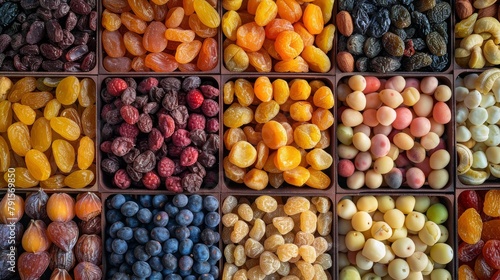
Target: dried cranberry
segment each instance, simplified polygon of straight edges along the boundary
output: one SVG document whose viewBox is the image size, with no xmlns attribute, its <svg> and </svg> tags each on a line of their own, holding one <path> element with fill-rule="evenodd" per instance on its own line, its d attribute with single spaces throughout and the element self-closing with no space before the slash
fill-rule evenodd
<svg viewBox="0 0 500 280">
<path fill-rule="evenodd" d="M 157 171 L 160 177 L 167 177 L 172 176 L 173 172 L 174 172 L 175 164 L 170 158 L 166 157 L 160 159 L 158 163 Z"/>
<path fill-rule="evenodd" d="M 201 107 L 202 111 L 205 115 L 209 117 L 213 117 L 217 115 L 219 111 L 219 104 L 215 101 L 211 99 L 205 99 Z"/>
<path fill-rule="evenodd" d="M 200 89 L 205 98 L 210 98 L 210 99 L 218 97 L 220 93 L 219 89 L 216 88 L 210 85 L 202 85 L 201 84 Z"/>
<path fill-rule="evenodd" d="M 220 127 L 219 126 L 219 122 L 217 118 L 211 118 L 207 120 L 206 125 L 206 131 L 210 133 L 214 133 L 218 132 Z"/>
<path fill-rule="evenodd" d="M 164 138 L 162 134 L 158 129 L 154 128 L 153 128 L 149 134 L 148 137 L 148 148 L 154 152 L 158 151 L 161 147 L 164 142 Z"/>
<path fill-rule="evenodd" d="M 139 112 L 136 108 L 131 105 L 123 105 L 120 110 L 120 114 L 125 122 L 132 125 L 138 122 L 139 118 Z"/>
<path fill-rule="evenodd" d="M 187 146 L 181 153 L 180 158 L 180 164 L 183 166 L 190 166 L 194 164 L 197 161 L 198 157 L 198 150 L 195 148 L 191 146 Z"/>
<path fill-rule="evenodd" d="M 196 109 L 202 106 L 203 100 L 204 102 L 204 97 L 202 93 L 197 89 L 192 89 L 194 90 L 189 91 L 187 95 L 186 96 L 186 102 L 188 106 L 192 109 Z"/>
<path fill-rule="evenodd" d="M 152 171 L 145 173 L 142 178 L 142 182 L 147 189 L 154 190 L 158 188 L 160 184 L 160 179 L 158 175 Z"/>
<path fill-rule="evenodd" d="M 140 131 L 144 133 L 149 133 L 151 130 L 153 126 L 153 122 L 149 114 L 142 113 L 139 117 L 139 119 L 137 123 L 137 125 Z"/>
<path fill-rule="evenodd" d="M 165 138 L 169 138 L 174 133 L 175 129 L 175 123 L 172 117 L 168 115 L 164 114 L 160 114 L 158 117 L 158 126 L 160 130 Z"/>
<path fill-rule="evenodd" d="M 197 114 L 193 113 L 188 117 L 187 129 L 191 131 L 191 130 L 200 129 L 202 130 L 205 129 L 205 123 L 206 121 L 204 116 L 200 114 Z"/>
<path fill-rule="evenodd" d="M 118 131 L 119 135 L 123 137 L 128 137 L 126 138 L 134 139 L 138 136 L 139 132 L 139 130 L 137 127 L 137 126 L 124 122 L 119 126 Z"/>
<path fill-rule="evenodd" d="M 119 78 L 114 78 L 110 80 L 106 87 L 109 94 L 113 96 L 120 96 L 123 92 L 128 86 L 126 82 L 123 79 Z"/>
<path fill-rule="evenodd" d="M 181 183 L 181 178 L 173 176 L 169 176 L 171 177 L 167 177 L 165 181 L 166 190 L 178 193 L 181 193 L 183 189 Z"/>
<path fill-rule="evenodd" d="M 102 142 L 100 146 L 100 150 L 104 153 L 111 153 L 111 147 L 112 141 L 106 141 Z"/>
<path fill-rule="evenodd" d="M 184 147 L 188 146 L 191 142 L 189 135 L 190 135 L 188 131 L 184 129 L 179 129 L 174 132 L 172 136 L 172 143 L 176 146 L 180 147 Z"/>
<path fill-rule="evenodd" d="M 139 83 L 136 90 L 142 94 L 147 94 L 153 87 L 157 87 L 159 83 L 158 79 L 157 79 L 153 77 L 150 77 L 143 80 Z"/>
</svg>

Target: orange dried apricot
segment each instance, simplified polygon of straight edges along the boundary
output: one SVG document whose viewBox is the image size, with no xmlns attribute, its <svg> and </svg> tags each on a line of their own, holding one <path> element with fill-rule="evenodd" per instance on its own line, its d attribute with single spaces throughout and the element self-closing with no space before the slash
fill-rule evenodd
<svg viewBox="0 0 500 280">
<path fill-rule="evenodd" d="M 274 45 L 276 51 L 282 59 L 282 60 L 286 61 L 291 60 L 295 58 L 303 51 L 304 47 L 304 43 L 302 39 L 299 34 L 294 31 L 285 30 L 278 35 L 275 40 Z"/>
<path fill-rule="evenodd" d="M 301 124 L 297 126 L 294 130 L 294 140 L 296 144 L 300 147 L 305 149 L 309 149 L 314 148 L 314 146 L 318 143 L 321 138 L 321 134 L 319 129 L 316 125 L 307 123 L 303 124 Z"/>
<path fill-rule="evenodd" d="M 246 173 L 243 179 L 244 184 L 251 189 L 256 190 L 262 190 L 267 187 L 269 179 L 268 176 L 267 172 L 264 171 L 256 168 L 252 169 Z"/>
<path fill-rule="evenodd" d="M 263 142 L 271 149 L 277 149 L 281 147 L 286 145 L 287 141 L 287 133 L 285 129 L 279 122 L 273 121 L 269 121 L 263 125 L 262 130 L 262 134 Z"/>
<path fill-rule="evenodd" d="M 323 13 L 320 7 L 314 4 L 310 3 L 306 7 L 303 12 L 303 19 L 304 25 L 311 34 L 315 35 L 320 34 L 324 27 Z"/>
<path fill-rule="evenodd" d="M 334 98 L 332 90 L 328 87 L 327 86 L 323 86 L 319 88 L 314 92 L 313 100 L 313 104 L 318 107 L 326 109 L 330 109 L 333 108 L 334 104 Z"/>
<path fill-rule="evenodd" d="M 295 79 L 290 82 L 290 90 L 289 97 L 293 100 L 307 100 L 311 94 L 311 87 L 308 82 L 304 79 Z"/>
<path fill-rule="evenodd" d="M 480 240 L 483 223 L 481 217 L 477 211 L 473 208 L 469 208 L 459 217 L 458 222 L 458 233 L 460 238 L 465 242 L 469 244 L 475 244 Z"/>
<path fill-rule="evenodd" d="M 236 36 L 236 44 L 242 48 L 247 51 L 254 52 L 259 50 L 263 45 L 265 38 L 265 31 L 263 27 L 254 22 L 250 22 L 242 25 L 237 29 Z"/>
<path fill-rule="evenodd" d="M 304 185 L 306 183 L 310 176 L 310 174 L 309 170 L 301 166 L 297 166 L 296 168 L 289 170 L 283 172 L 283 175 L 284 181 L 291 185 L 300 187 Z"/>
<path fill-rule="evenodd" d="M 255 161 L 257 157 L 257 151 L 253 145 L 246 141 L 237 141 L 232 147 L 229 154 L 228 158 L 231 163 L 241 168 L 245 168 L 251 166 Z"/>
<path fill-rule="evenodd" d="M 300 165 L 301 160 L 301 156 L 300 151 L 296 148 L 292 146 L 283 146 L 279 148 L 278 148 L 276 152 L 276 156 L 274 159 L 275 166 L 281 171 L 285 171 L 290 170 L 295 168 Z"/>
<path fill-rule="evenodd" d="M 254 91 L 255 95 L 260 101 L 265 102 L 270 102 L 273 97 L 273 88 L 269 78 L 265 76 L 261 76 L 256 79 L 256 80 L 254 84 Z"/>
<path fill-rule="evenodd" d="M 298 101 L 293 103 L 290 107 L 290 116 L 293 120 L 301 122 L 305 122 L 311 120 L 313 111 L 313 107 L 312 106 L 309 102 L 305 101 Z"/>
<path fill-rule="evenodd" d="M 317 126 L 321 131 L 325 130 L 329 128 L 333 125 L 334 121 L 334 117 L 332 112 L 329 110 L 321 108 L 317 108 L 312 114 L 311 122 Z"/>
<path fill-rule="evenodd" d="M 262 0 L 257 7 L 255 14 L 255 22 L 260 26 L 265 26 L 271 21 L 275 18 L 278 12 L 278 8 L 276 4 L 273 0 Z"/>
</svg>

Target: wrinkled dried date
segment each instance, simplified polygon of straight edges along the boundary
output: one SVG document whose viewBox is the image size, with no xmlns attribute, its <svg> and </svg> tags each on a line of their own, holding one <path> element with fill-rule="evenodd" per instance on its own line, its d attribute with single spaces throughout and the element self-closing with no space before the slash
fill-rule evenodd
<svg viewBox="0 0 500 280">
<path fill-rule="evenodd" d="M 90 71 L 96 67 L 95 49 L 97 24 L 96 2 L 88 0 L 39 0 L 24 0 L 20 1 L 0 1 L 0 53 L 5 54 L 1 57 L 0 70 L 5 71 L 36 71 L 40 70 L 49 71 Z M 50 50 L 46 47 L 42 57 L 38 57 L 34 47 L 42 44 L 53 45 Z M 77 25 L 81 34 L 76 35 L 72 33 Z M 78 45 L 86 45 L 88 46 L 75 48 Z"/>
</svg>

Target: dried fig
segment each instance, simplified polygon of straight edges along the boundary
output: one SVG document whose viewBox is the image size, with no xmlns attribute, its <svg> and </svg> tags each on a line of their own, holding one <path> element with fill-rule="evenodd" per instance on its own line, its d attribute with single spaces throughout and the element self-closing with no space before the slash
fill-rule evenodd
<svg viewBox="0 0 500 280">
<path fill-rule="evenodd" d="M 18 271 L 20 276 L 22 280 L 35 280 L 40 279 L 43 274 L 47 268 L 49 264 L 49 254 L 45 251 L 37 253 L 33 253 L 25 252 L 21 254 L 18 260 Z"/>
<path fill-rule="evenodd" d="M 17 258 L 17 250 L 1 250 L 0 253 L 0 279 L 9 279 L 13 278 L 14 275 L 15 277 L 15 272 L 16 271 L 11 268 L 15 266 L 15 261 Z"/>
<path fill-rule="evenodd" d="M 44 189 L 40 189 L 38 192 L 32 193 L 27 196 L 25 203 L 25 211 L 28 216 L 33 219 L 40 220 L 45 220 L 47 217 L 47 212 L 46 207 L 49 196 L 42 190 Z"/>
<path fill-rule="evenodd" d="M 102 261 L 102 243 L 101 239 L 98 235 L 92 234 L 94 235 L 88 235 L 84 234 L 79 238 L 75 248 L 75 252 L 78 262 L 89 262 L 98 265 L 100 265 Z"/>
<path fill-rule="evenodd" d="M 71 276 L 70 275 L 67 270 L 58 268 L 56 268 L 53 272 L 50 277 L 50 280 L 72 280 Z"/>
<path fill-rule="evenodd" d="M 4 196 L 0 202 L 0 222 L 4 224 L 14 223 L 20 220 L 24 214 L 24 202 L 23 198 L 10 192 L 4 195 Z"/>
<path fill-rule="evenodd" d="M 51 244 L 46 234 L 46 226 L 44 222 L 40 220 L 31 220 L 31 221 L 22 238 L 22 246 L 24 250 L 31 253 L 35 253 L 45 251 L 47 251 Z"/>
<path fill-rule="evenodd" d="M 95 193 L 89 192 L 81 194 L 77 197 L 77 201 L 75 205 L 75 212 L 78 218 L 84 221 L 87 221 L 94 217 L 98 216 L 101 212 L 102 204 L 100 199 Z"/>
<path fill-rule="evenodd" d="M 96 265 L 88 262 L 80 262 L 74 269 L 74 279 L 77 280 L 100 280 L 102 277 L 102 272 L 100 268 Z"/>
<path fill-rule="evenodd" d="M 63 222 L 69 222 L 74 218 L 75 214 L 74 205 L 75 203 L 73 198 L 69 195 L 65 193 L 53 193 L 50 197 L 47 203 L 47 212 L 48 216 L 52 221 Z"/>
<path fill-rule="evenodd" d="M 101 216 L 97 216 L 87 221 L 80 221 L 79 226 L 80 230 L 82 234 L 100 234 L 101 230 Z"/>
<path fill-rule="evenodd" d="M 71 251 L 75 245 L 78 239 L 79 234 L 79 230 L 77 224 L 73 220 L 68 222 L 54 222 L 50 223 L 47 229 L 47 235 L 50 240 L 58 247 L 65 251 Z"/>
<path fill-rule="evenodd" d="M 72 250 L 70 250 L 66 252 L 60 248 L 56 246 L 52 246 L 50 250 L 50 259 L 49 268 L 52 270 L 56 269 L 54 268 L 59 268 L 64 269 L 68 271 L 72 269 L 75 265 L 76 264 L 76 260 L 75 255 Z"/>
</svg>

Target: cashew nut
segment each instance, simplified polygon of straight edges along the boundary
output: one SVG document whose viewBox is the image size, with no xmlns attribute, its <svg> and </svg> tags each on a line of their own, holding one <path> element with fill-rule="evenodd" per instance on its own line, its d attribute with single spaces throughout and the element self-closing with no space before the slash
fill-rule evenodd
<svg viewBox="0 0 500 280">
<path fill-rule="evenodd" d="M 473 4 L 473 6 L 477 9 L 481 9 L 486 8 L 496 3 L 498 1 L 496 0 L 475 0 Z"/>
<path fill-rule="evenodd" d="M 474 27 L 476 21 L 478 17 L 478 13 L 473 13 L 473 14 L 457 23 L 455 26 L 455 34 L 457 38 L 464 38 L 469 35 L 472 34 Z"/>
<path fill-rule="evenodd" d="M 500 46 L 495 44 L 493 40 L 487 40 L 483 47 L 483 53 L 485 58 L 489 63 L 494 64 L 500 64 Z"/>
<path fill-rule="evenodd" d="M 463 183 L 469 185 L 478 185 L 482 184 L 489 178 L 490 174 L 490 169 L 485 169 L 485 171 L 478 171 L 471 169 L 469 169 L 466 173 L 462 175 L 458 175 L 459 180 Z"/>
<path fill-rule="evenodd" d="M 496 164 L 489 164 L 488 166 L 489 172 L 490 170 L 491 175 L 497 178 L 500 178 L 500 165 Z"/>
<path fill-rule="evenodd" d="M 462 48 L 466 50 L 471 51 L 474 47 L 479 46 L 479 47 L 482 46 L 484 40 L 483 39 L 481 35 L 477 34 L 471 34 L 464 38 L 460 43 L 460 48 Z"/>
<path fill-rule="evenodd" d="M 492 17 L 484 17 L 479 19 L 475 22 L 474 27 L 473 29 L 474 33 L 479 34 L 484 32 L 491 33 L 494 38 L 495 42 L 495 44 L 499 44 L 500 42 L 500 23 L 496 18 Z"/>
<path fill-rule="evenodd" d="M 483 94 L 487 94 L 492 88 L 495 82 L 500 76 L 500 69 L 496 68 L 492 68 L 482 72 L 478 77 L 475 82 L 475 86 L 476 90 L 477 90 Z"/>
<path fill-rule="evenodd" d="M 457 48 L 455 51 L 455 58 L 469 58 L 471 54 L 471 51 L 469 50 L 467 50 L 463 48 Z"/>
<path fill-rule="evenodd" d="M 474 46 L 472 49 L 472 50 L 469 62 L 469 67 L 473 69 L 479 69 L 484 67 L 486 62 L 486 61 L 483 55 L 482 50 L 480 46 Z"/>
<path fill-rule="evenodd" d="M 463 144 L 457 143 L 456 146 L 458 159 L 457 170 L 457 174 L 460 175 L 464 174 L 471 168 L 473 161 L 473 155 L 471 150 Z"/>
</svg>

